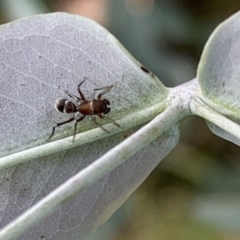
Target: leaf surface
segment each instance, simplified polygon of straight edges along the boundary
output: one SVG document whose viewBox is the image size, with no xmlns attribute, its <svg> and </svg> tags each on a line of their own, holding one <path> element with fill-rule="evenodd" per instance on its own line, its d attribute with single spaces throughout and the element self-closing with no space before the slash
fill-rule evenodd
<svg viewBox="0 0 240 240">
<path fill-rule="evenodd" d="M 236 122 L 239 123 L 240 117 L 240 66 L 239 62 L 240 56 L 240 13 L 238 12 L 218 26 L 211 36 L 206 44 L 198 67 L 197 78 L 204 97 L 204 101 L 215 110 Z M 208 122 L 209 127 L 215 134 L 236 144 L 239 145 L 239 140 L 222 129 Z"/>
<path fill-rule="evenodd" d="M 97 130 L 100 135 L 101 140 L 96 141 L 63 151 L 60 147 L 54 154 L 33 159 L 33 161 L 2 169 L 0 174 L 1 186 L 1 226 L 3 227 L 72 176 L 124 139 L 137 129 L 132 127 L 146 121 L 152 117 L 147 115 L 147 110 L 152 106 L 166 99 L 168 91 L 154 75 L 141 68 L 141 64 L 136 61 L 108 31 L 91 20 L 82 17 L 61 13 L 29 17 L 0 27 L 0 73 L 1 77 L 0 100 L 0 157 L 45 144 L 56 122 L 66 121 L 69 117 L 54 110 L 54 103 L 56 98 L 65 98 L 65 89 L 77 96 L 77 86 L 84 78 L 88 78 L 82 89 L 87 98 L 91 99 L 93 89 L 114 84 L 114 88 L 105 96 L 111 103 L 112 110 L 109 116 L 119 123 L 124 116 L 133 115 L 132 121 L 124 124 L 122 129 L 112 126 L 113 131 L 109 136 Z M 136 154 L 126 162 L 110 173 L 74 199 L 69 202 L 19 239 L 36 239 L 42 236 L 51 239 L 84 239 L 109 217 L 143 181 L 157 164 L 164 158 L 177 143 L 179 136 L 179 126 L 175 125 L 147 147 Z M 57 129 L 52 141 L 72 135 L 72 124 Z M 84 132 L 97 127 L 88 119 L 80 123 L 77 132 Z M 138 111 L 146 111 L 146 118 L 138 119 Z"/>
</svg>

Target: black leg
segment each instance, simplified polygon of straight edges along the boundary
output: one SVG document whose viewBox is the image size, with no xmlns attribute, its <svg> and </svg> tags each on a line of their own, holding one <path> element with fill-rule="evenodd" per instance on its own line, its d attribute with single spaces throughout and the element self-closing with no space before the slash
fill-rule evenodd
<svg viewBox="0 0 240 240">
<path fill-rule="evenodd" d="M 92 117 L 92 119 L 96 125 L 97 125 L 104 131 L 109 134 L 109 130 L 108 132 L 102 125 L 97 122 L 95 117 Z"/>
<path fill-rule="evenodd" d="M 78 97 L 74 95 L 67 91 L 64 92 L 68 95 L 68 96 L 72 98 L 77 102 L 81 102 L 81 99 Z"/>
<path fill-rule="evenodd" d="M 83 115 L 83 116 L 76 120 L 74 127 L 73 140 L 71 141 L 74 141 L 76 133 L 77 125 L 78 123 L 84 119 L 86 115 Z"/>
<path fill-rule="evenodd" d="M 81 90 L 80 87 L 85 81 L 84 79 L 78 86 L 78 91 L 80 95 L 82 100 L 86 100 L 84 95 Z"/>
<path fill-rule="evenodd" d="M 75 118 L 73 117 L 68 120 L 60 123 L 57 123 L 57 125 L 53 127 L 52 132 L 49 138 L 50 139 L 51 139 L 55 132 L 56 127 L 58 127 L 62 125 L 66 124 L 73 121 Z"/>
</svg>

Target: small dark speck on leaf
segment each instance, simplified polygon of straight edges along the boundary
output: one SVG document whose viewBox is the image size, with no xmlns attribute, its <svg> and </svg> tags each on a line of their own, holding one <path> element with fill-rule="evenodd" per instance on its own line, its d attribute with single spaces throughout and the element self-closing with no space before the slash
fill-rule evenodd
<svg viewBox="0 0 240 240">
<path fill-rule="evenodd" d="M 150 73 L 150 71 L 144 67 L 142 66 L 141 65 L 141 70 L 142 70 L 147 73 Z"/>
<path fill-rule="evenodd" d="M 223 81 L 222 86 L 225 87 L 225 82 L 224 83 Z"/>
</svg>

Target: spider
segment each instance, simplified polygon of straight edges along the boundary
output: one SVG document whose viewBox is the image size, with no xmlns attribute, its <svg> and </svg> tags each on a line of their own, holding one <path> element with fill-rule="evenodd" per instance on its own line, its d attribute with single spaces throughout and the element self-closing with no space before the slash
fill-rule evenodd
<svg viewBox="0 0 240 240">
<path fill-rule="evenodd" d="M 77 89 L 80 97 L 74 95 L 67 91 L 65 92 L 68 96 L 76 101 L 76 104 L 70 100 L 66 99 L 57 99 L 55 105 L 56 110 L 60 112 L 70 114 L 75 112 L 75 116 L 71 118 L 64 122 L 58 123 L 53 127 L 52 132 L 49 138 L 50 140 L 55 133 L 55 129 L 60 126 L 71 122 L 75 120 L 74 130 L 73 135 L 73 142 L 76 134 L 77 124 L 82 120 L 88 115 L 90 115 L 95 124 L 99 126 L 101 129 L 107 133 L 110 133 L 103 126 L 96 121 L 96 115 L 105 120 L 113 124 L 118 127 L 122 127 L 116 122 L 105 115 L 110 112 L 111 108 L 109 107 L 110 103 L 108 99 L 102 99 L 103 95 L 110 91 L 115 85 L 112 85 L 96 89 L 93 91 L 103 90 L 98 94 L 97 99 L 93 98 L 92 100 L 87 100 L 79 87 L 86 81 L 84 80 L 79 84 Z M 83 115 L 79 118 L 76 118 L 80 112 Z"/>
</svg>

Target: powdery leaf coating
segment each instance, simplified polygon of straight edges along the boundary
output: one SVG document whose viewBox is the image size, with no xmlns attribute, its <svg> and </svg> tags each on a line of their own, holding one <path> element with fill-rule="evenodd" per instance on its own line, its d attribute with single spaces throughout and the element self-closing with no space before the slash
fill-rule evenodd
<svg viewBox="0 0 240 240">
<path fill-rule="evenodd" d="M 209 39 L 205 47 L 198 67 L 197 76 L 202 93 L 204 97 L 204 101 L 210 106 L 234 121 L 239 122 L 240 116 L 240 39 L 240 11 L 218 26 Z M 239 145 L 239 140 L 220 128 L 208 122 L 211 131 L 215 133 L 215 134 L 236 144 Z"/>
<path fill-rule="evenodd" d="M 173 127 L 148 146 L 140 151 L 113 171 L 62 207 L 56 211 L 42 222 L 18 239 L 36 240 L 39 236 L 43 236 L 47 239 L 56 239 L 83 240 L 100 225 L 102 225 L 123 203 L 129 196 L 144 180 L 156 166 L 172 149 L 177 144 L 179 136 L 177 127 Z M 1 228 L 9 222 L 26 210 L 44 196 L 97 158 L 112 147 L 124 139 L 121 133 L 108 139 L 95 142 L 89 145 L 67 151 L 29 163 L 25 163 L 1 172 L 1 190 L 0 194 L 1 198 Z"/>
<path fill-rule="evenodd" d="M 239 146 L 240 146 L 240 139 L 239 139 L 228 132 L 215 125 L 210 122 L 207 121 L 207 124 L 212 132 L 218 136 L 235 144 Z"/>
<path fill-rule="evenodd" d="M 0 27 L 0 73 L 1 77 L 0 100 L 0 156 L 45 143 L 55 122 L 65 121 L 67 117 L 56 112 L 53 106 L 55 99 L 65 97 L 64 90 L 77 94 L 76 87 L 84 77 L 89 78 L 83 86 L 83 91 L 88 97 L 92 96 L 92 89 L 114 84 L 113 90 L 107 94 L 112 106 L 111 117 L 117 119 L 125 114 L 146 108 L 166 98 L 167 90 L 156 77 L 141 70 L 141 66 L 118 42 L 109 32 L 91 20 L 77 16 L 61 13 L 54 14 L 41 15 L 14 22 Z M 62 207 L 42 222 L 18 239 L 34 239 L 42 238 L 64 240 L 84 239 L 109 217 L 145 179 L 154 168 L 171 150 L 177 143 L 179 136 L 178 126 L 174 126 L 145 148 L 133 156 L 126 162 Z M 66 180 L 82 169 L 128 136 L 137 129 L 133 129 L 66 151 L 60 151 L 53 155 L 1 170 L 0 179 L 0 210 L 1 228 L 10 222 Z M 67 126 L 60 129 L 57 134 L 57 138 L 73 134 L 71 126 Z M 84 121 L 81 125 L 80 129 L 96 127 L 89 121 Z"/>
<path fill-rule="evenodd" d="M 1 26 L 0 46 L 0 73 L 1 77 L 0 100 L 1 123 L 0 128 L 0 157 L 22 149 L 45 143 L 51 132 L 51 128 L 57 122 L 66 121 L 69 117 L 56 111 L 53 107 L 56 99 L 68 97 L 64 92 L 66 90 L 77 95 L 77 86 L 84 78 L 88 79 L 81 88 L 88 98 L 92 97 L 93 89 L 114 84 L 114 88 L 106 95 L 112 106 L 111 116 L 116 119 L 120 118 L 124 114 L 141 109 L 159 101 L 166 96 L 166 89 L 157 78 L 142 71 L 139 64 L 120 44 L 108 31 L 91 20 L 75 15 L 60 13 L 51 14 L 32 17 Z M 64 130 L 68 129 L 67 135 L 72 135 L 69 125 L 61 127 L 61 131 L 57 131 L 60 137 L 64 134 Z M 83 121 L 80 125 L 91 124 L 91 128 L 96 127 L 91 121 Z"/>
<path fill-rule="evenodd" d="M 240 69 L 240 51 L 239 53 L 240 45 L 240 13 L 238 12 L 218 26 L 211 36 L 206 45 L 201 58 L 198 69 L 197 78 L 203 94 L 207 99 L 208 103 L 218 109 L 222 113 L 227 113 L 227 115 L 234 117 L 238 119 L 240 118 Z"/>
</svg>

